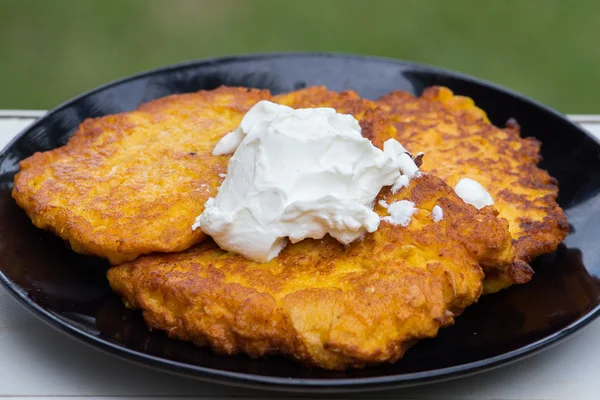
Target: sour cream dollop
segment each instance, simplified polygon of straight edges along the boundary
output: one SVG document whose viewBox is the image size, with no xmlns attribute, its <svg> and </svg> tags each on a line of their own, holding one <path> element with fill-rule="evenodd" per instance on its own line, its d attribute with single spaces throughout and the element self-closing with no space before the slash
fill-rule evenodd
<svg viewBox="0 0 600 400">
<path fill-rule="evenodd" d="M 491 196 L 481 184 L 475 180 L 468 178 L 461 178 L 454 188 L 456 193 L 465 203 L 473 205 L 478 209 L 480 209 L 486 206 L 495 204 Z"/>
<path fill-rule="evenodd" d="M 227 174 L 215 198 L 211 198 L 206 202 L 204 211 L 196 220 L 191 229 L 200 228 L 214 239 L 221 248 L 238 253 L 254 261 L 265 262 L 277 256 L 289 241 L 293 243 L 309 238 L 319 239 L 328 234 L 346 245 L 366 233 L 376 231 L 381 220 L 373 210 L 374 199 L 384 186 L 402 187 L 419 172 L 413 160 L 401 144 L 393 138 L 385 141 L 383 152 L 361 135 L 361 128 L 354 116 L 337 113 L 333 108 L 293 109 L 266 101 L 260 101 L 246 114 L 238 129 L 222 138 L 213 151 L 214 156 L 235 152 L 229 162 Z"/>
</svg>

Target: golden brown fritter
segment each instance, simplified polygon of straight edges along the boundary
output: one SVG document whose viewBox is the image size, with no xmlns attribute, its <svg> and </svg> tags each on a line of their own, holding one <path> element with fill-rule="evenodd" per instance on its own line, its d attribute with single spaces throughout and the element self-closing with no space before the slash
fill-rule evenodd
<svg viewBox="0 0 600 400">
<path fill-rule="evenodd" d="M 360 122 L 363 136 L 367 137 L 377 146 L 381 148 L 384 142 L 390 138 L 397 138 L 404 146 L 404 139 L 396 129 L 397 124 L 393 124 L 402 116 L 391 113 L 380 107 L 374 102 L 366 99 L 361 99 L 355 91 L 347 91 L 340 93 L 330 91 L 325 87 L 311 87 L 295 92 L 274 96 L 273 101 L 296 108 L 313 107 L 331 107 L 342 113 L 348 113 L 354 115 Z M 534 273 L 526 262 L 519 260 L 505 267 L 486 271 L 486 278 L 484 284 L 484 293 L 492 293 L 516 283 L 519 284 L 528 282 Z M 421 151 L 419 146 L 415 145 L 406 148 L 414 154 Z M 420 115 L 416 114 L 415 119 L 419 120 Z M 427 129 L 423 128 L 424 134 Z M 429 158 L 429 153 L 425 156 Z M 458 159 L 453 157 L 453 161 Z"/>
<path fill-rule="evenodd" d="M 268 263 L 257 263 L 220 249 L 210 240 L 183 253 L 144 256 L 133 262 L 114 267 L 107 274 L 113 289 L 124 298 L 128 306 L 141 309 L 150 327 L 166 331 L 170 337 L 187 340 L 225 354 L 245 353 L 253 357 L 281 354 L 309 365 L 330 369 L 341 369 L 397 361 L 417 339 L 435 337 L 439 328 L 453 323 L 453 318 L 478 299 L 482 291 L 483 274 L 480 265 L 501 268 L 512 263 L 514 255 L 506 220 L 495 217 L 497 213 L 491 206 L 479 211 L 460 200 L 451 188 L 434 176 L 424 174 L 396 194 L 384 189 L 378 198 L 386 201 L 411 200 L 418 209 L 407 228 L 383 221 L 377 231 L 346 247 L 329 237 L 322 240 L 306 240 L 286 247 L 280 255 Z M 431 211 L 436 204 L 444 209 L 444 219 L 437 223 L 432 220 Z M 375 211 L 386 216 L 386 210 L 377 204 Z"/>
<path fill-rule="evenodd" d="M 20 172 L 16 175 L 13 196 L 38 227 L 49 230 L 69 241 L 73 250 L 106 258 L 113 264 L 135 259 L 139 255 L 154 252 L 169 252 L 185 250 L 206 237 L 202 232 L 190 230 L 194 220 L 203 210 L 206 199 L 215 195 L 223 179 L 219 174 L 225 173 L 229 157 L 216 157 L 211 155 L 213 147 L 221 137 L 238 126 L 244 114 L 258 101 L 270 98 L 270 92 L 261 90 L 223 87 L 216 90 L 170 96 L 142 105 L 138 110 L 84 121 L 65 146 L 29 157 L 20 163 Z"/>
<path fill-rule="evenodd" d="M 517 263 L 512 271 L 516 281 L 528 280 L 532 272 L 527 264 L 534 258 L 542 254 L 554 251 L 568 233 L 568 223 L 562 210 L 556 202 L 558 192 L 557 181 L 544 170 L 537 167 L 540 158 L 540 142 L 533 138 L 521 138 L 518 124 L 510 121 L 505 129 L 498 128 L 490 123 L 484 111 L 476 107 L 472 99 L 455 95 L 446 87 L 432 87 L 425 90 L 419 99 L 405 92 L 393 92 L 378 100 L 377 104 L 388 112 L 397 130 L 397 139 L 410 151 L 421 151 L 425 153 L 421 169 L 441 178 L 453 188 L 461 178 L 471 178 L 483 185 L 492 197 L 500 215 L 508 220 L 516 251 Z M 494 292 L 508 285 L 505 279 L 488 277 L 486 284 L 486 291 Z M 371 139 L 378 145 L 388 138 L 375 136 Z"/>
</svg>

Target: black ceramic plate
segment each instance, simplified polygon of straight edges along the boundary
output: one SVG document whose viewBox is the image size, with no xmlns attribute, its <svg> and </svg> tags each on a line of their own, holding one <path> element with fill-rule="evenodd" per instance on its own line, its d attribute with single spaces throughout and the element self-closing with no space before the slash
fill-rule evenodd
<svg viewBox="0 0 600 400">
<path fill-rule="evenodd" d="M 82 95 L 51 111 L 15 139 L 0 156 L 0 278 L 9 291 L 40 318 L 70 335 L 96 347 L 127 359 L 166 370 L 216 382 L 265 388 L 307 391 L 343 391 L 376 389 L 418 384 L 473 373 L 514 361 L 559 341 L 585 325 L 600 313 L 600 254 L 597 243 L 600 231 L 600 145 L 583 131 L 555 111 L 502 88 L 470 77 L 423 65 L 370 57 L 317 54 L 281 54 L 234 57 L 188 63 L 160 69 L 114 82 Z M 243 356 L 229 357 L 216 355 L 183 342 L 168 339 L 163 333 L 147 331 L 139 313 L 126 310 L 109 289 L 105 276 L 107 265 L 103 260 L 82 256 L 71 251 L 56 237 L 34 227 L 10 197 L 13 177 L 21 160 L 37 151 L 45 151 L 62 145 L 84 119 L 135 109 L 142 103 L 171 94 L 215 88 L 220 85 L 268 88 L 274 93 L 286 92 L 312 85 L 325 85 L 334 90 L 354 89 L 362 96 L 374 99 L 397 88 L 417 94 L 430 85 L 446 85 L 459 94 L 472 97 L 489 115 L 494 124 L 502 126 L 511 117 L 517 118 L 525 136 L 534 136 L 542 141 L 543 166 L 560 182 L 560 203 L 566 210 L 571 226 L 571 233 L 555 253 L 541 257 L 533 264 L 537 274 L 531 282 L 481 299 L 479 303 L 467 309 L 454 326 L 442 330 L 436 339 L 420 342 L 397 364 L 344 372 L 333 372 L 304 368 L 282 358 L 252 360 Z"/>
</svg>

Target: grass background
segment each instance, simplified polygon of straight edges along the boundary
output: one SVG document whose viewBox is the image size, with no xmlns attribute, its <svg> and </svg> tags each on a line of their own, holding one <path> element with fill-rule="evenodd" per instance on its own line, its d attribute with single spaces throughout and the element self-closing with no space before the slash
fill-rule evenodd
<svg viewBox="0 0 600 400">
<path fill-rule="evenodd" d="M 491 80 L 543 102 L 565 113 L 600 113 L 600 1 L 594 0 L 301 0 L 0 0 L 0 108 L 47 109 L 81 92 L 122 76 L 164 65 L 192 59 L 240 53 L 305 50 L 348 52 L 381 55 L 437 65 Z"/>
</svg>

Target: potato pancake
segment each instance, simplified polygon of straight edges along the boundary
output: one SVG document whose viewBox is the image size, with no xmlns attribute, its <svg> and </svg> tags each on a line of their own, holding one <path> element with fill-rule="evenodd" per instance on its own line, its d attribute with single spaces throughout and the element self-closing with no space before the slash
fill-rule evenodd
<svg viewBox="0 0 600 400">
<path fill-rule="evenodd" d="M 516 251 L 516 258 L 522 265 L 521 274 L 526 274 L 525 265 L 537 256 L 554 251 L 567 234 L 569 229 L 566 216 L 556 201 L 558 193 L 557 181 L 544 170 L 536 167 L 540 159 L 540 142 L 533 138 L 521 138 L 518 123 L 510 120 L 506 128 L 500 129 L 490 123 L 484 111 L 477 107 L 471 98 L 455 95 L 446 87 L 432 87 L 425 90 L 420 99 L 401 91 L 392 92 L 378 100 L 377 104 L 388 113 L 397 130 L 396 138 L 410 151 L 424 151 L 422 170 L 438 176 L 453 188 L 462 177 L 476 180 L 489 192 L 500 215 L 508 220 Z M 508 286 L 506 279 L 488 276 L 485 291 L 493 292 Z M 373 137 L 374 144 L 379 145 L 388 137 Z"/>
<path fill-rule="evenodd" d="M 210 155 L 214 146 L 222 136 L 236 128 L 247 111 L 258 101 L 271 98 L 268 91 L 251 89 L 222 87 L 217 90 L 170 96 L 141 105 L 138 110 L 84 121 L 65 146 L 31 156 L 20 163 L 20 171 L 15 177 L 13 196 L 37 227 L 51 231 L 69 242 L 73 250 L 106 258 L 113 264 L 135 259 L 142 253 L 182 251 L 206 238 L 202 232 L 190 230 L 194 220 L 203 211 L 206 200 L 216 194 L 227 168 L 229 157 Z"/>
<path fill-rule="evenodd" d="M 417 209 L 408 226 L 394 225 L 383 220 L 378 230 L 346 246 L 327 236 L 321 240 L 308 239 L 286 247 L 279 256 L 267 263 L 256 263 L 238 255 L 221 250 L 210 240 L 182 253 L 144 256 L 133 262 L 114 267 L 107 273 L 111 286 L 123 298 L 129 307 L 141 309 L 149 327 L 166 331 L 170 337 L 190 341 L 199 346 L 210 346 L 214 351 L 229 355 L 243 352 L 253 357 L 280 354 L 312 366 L 338 370 L 396 361 L 419 339 L 435 337 L 440 328 L 451 324 L 464 308 L 476 301 L 482 292 L 483 271 L 480 266 L 505 269 L 513 263 L 514 253 L 506 220 L 495 217 L 497 213 L 492 207 L 479 210 L 464 203 L 443 181 L 425 173 L 395 194 L 384 188 L 377 199 L 390 203 L 402 200 L 412 201 Z M 444 217 L 438 222 L 433 221 L 432 210 L 437 205 L 443 209 Z M 382 216 L 387 215 L 387 210 L 377 203 L 375 210 Z"/>
</svg>

